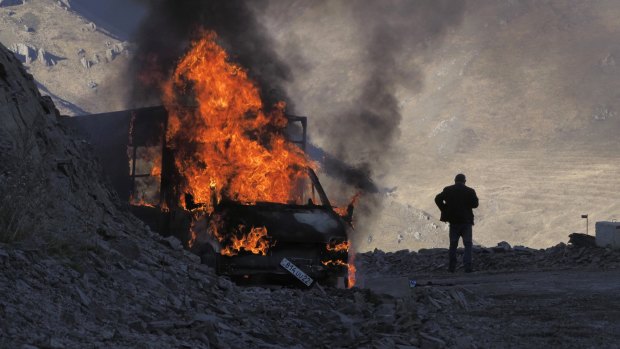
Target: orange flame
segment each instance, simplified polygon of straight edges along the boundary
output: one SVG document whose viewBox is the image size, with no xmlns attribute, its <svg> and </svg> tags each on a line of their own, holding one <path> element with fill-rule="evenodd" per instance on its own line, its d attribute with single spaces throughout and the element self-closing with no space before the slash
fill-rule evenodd
<svg viewBox="0 0 620 349">
<path fill-rule="evenodd" d="M 257 87 L 249 78 L 245 69 L 229 61 L 228 55 L 216 42 L 216 33 L 203 31 L 202 38 L 194 42 L 191 49 L 177 66 L 171 79 L 163 84 L 163 102 L 169 113 L 169 120 L 167 136 L 168 143 L 175 151 L 176 164 L 185 181 L 179 191 L 191 193 L 196 202 L 205 203 L 208 213 L 213 210 L 212 189 L 217 182 L 217 202 L 224 196 L 247 204 L 263 201 L 286 203 L 290 200 L 295 186 L 305 175 L 306 167 L 316 167 L 298 147 L 286 141 L 284 136 L 287 120 L 284 114 L 285 102 L 279 102 L 268 111 L 264 106 Z M 188 95 L 193 96 L 197 105 L 189 108 L 185 103 Z"/>
<path fill-rule="evenodd" d="M 348 269 L 348 287 L 351 288 L 355 286 L 356 282 L 356 270 L 357 272 L 355 265 L 355 254 L 353 253 L 349 253 L 349 257 L 347 265 Z"/>
<path fill-rule="evenodd" d="M 267 231 L 266 227 L 252 227 L 249 233 L 239 238 L 234 233 L 231 237 L 231 244 L 225 248 L 221 250 L 221 255 L 230 256 L 237 255 L 242 250 L 244 250 L 256 254 L 266 255 L 270 244 L 266 237 L 267 237 Z M 242 231 L 244 227 L 240 225 L 239 230 Z"/>
<path fill-rule="evenodd" d="M 325 260 L 327 261 L 322 261 L 321 263 L 326 266 L 347 266 L 349 265 L 345 262 L 341 260 Z"/>
<path fill-rule="evenodd" d="M 348 270 L 348 288 L 352 288 L 355 285 L 356 281 L 356 268 L 354 264 L 354 257 L 350 256 L 349 259 L 348 263 L 341 260 L 330 260 L 322 261 L 321 263 L 326 266 L 346 266 Z"/>
<path fill-rule="evenodd" d="M 331 252 L 337 252 L 348 251 L 349 249 L 349 243 L 348 241 L 344 241 L 344 242 L 337 244 L 327 244 L 326 249 Z"/>
<path fill-rule="evenodd" d="M 349 214 L 349 210 L 357 205 L 357 203 L 362 193 L 358 192 L 351 198 L 350 202 L 347 206 L 339 207 L 335 207 L 334 210 L 336 213 L 342 217 L 347 217 Z"/>
</svg>

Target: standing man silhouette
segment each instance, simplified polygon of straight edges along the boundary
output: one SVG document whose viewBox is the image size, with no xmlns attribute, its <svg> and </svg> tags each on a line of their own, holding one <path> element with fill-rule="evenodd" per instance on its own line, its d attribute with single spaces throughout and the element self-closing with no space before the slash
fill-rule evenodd
<svg viewBox="0 0 620 349">
<path fill-rule="evenodd" d="M 462 237 L 465 250 L 463 260 L 464 267 L 466 273 L 472 272 L 472 227 L 474 224 L 473 208 L 477 208 L 479 204 L 478 198 L 474 189 L 466 186 L 466 178 L 464 174 L 458 174 L 455 178 L 455 184 L 444 188 L 442 192 L 435 197 L 435 201 L 441 212 L 441 216 L 440 220 L 444 222 L 449 222 L 449 237 L 450 241 L 449 254 L 449 272 L 455 272 L 457 259 L 456 254 L 459 238 Z"/>
</svg>

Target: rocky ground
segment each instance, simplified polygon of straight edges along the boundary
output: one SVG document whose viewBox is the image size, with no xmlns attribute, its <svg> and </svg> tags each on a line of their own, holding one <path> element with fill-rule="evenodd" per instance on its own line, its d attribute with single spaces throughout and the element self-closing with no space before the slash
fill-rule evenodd
<svg viewBox="0 0 620 349">
<path fill-rule="evenodd" d="M 572 268 L 594 268 L 600 270 L 611 270 L 620 269 L 620 251 L 610 249 L 561 243 L 553 247 L 545 249 L 533 249 L 521 246 L 512 247 L 506 242 L 501 242 L 496 247 L 488 248 L 474 245 L 473 252 L 473 262 L 475 270 L 488 271 L 533 271 L 552 270 Z M 435 248 L 433 249 L 422 249 L 416 252 L 405 250 L 387 253 L 380 250 L 359 254 L 356 261 L 362 273 L 385 273 L 391 275 L 408 275 L 419 272 L 446 272 L 448 263 L 448 250 L 443 248 Z M 464 250 L 460 248 L 457 252 L 460 259 Z M 462 270 L 463 266 L 459 264 L 457 271 Z"/>
<path fill-rule="evenodd" d="M 411 300 L 376 294 L 367 290 L 345 290 L 315 287 L 309 290 L 294 288 L 239 287 L 225 278 L 219 278 L 183 250 L 154 235 L 139 239 L 122 232 L 115 236 L 103 235 L 96 244 L 82 251 L 68 251 L 61 248 L 23 248 L 13 245 L 0 245 L 0 256 L 3 272 L 0 276 L 0 315 L 4 320 L 0 325 L 0 347 L 5 348 L 230 348 L 268 348 L 409 347 L 427 342 L 442 342 L 441 334 L 430 335 L 423 331 L 423 324 L 428 312 Z M 449 295 L 444 301 L 453 301 Z"/>
<path fill-rule="evenodd" d="M 391 253 L 376 251 L 357 255 L 360 285 L 379 293 L 401 298 L 425 295 L 426 304 L 418 303 L 418 307 L 426 306 L 433 311 L 424 321 L 424 332 L 433 335 L 440 333 L 446 347 L 471 348 L 532 348 L 551 347 L 574 348 L 618 348 L 620 341 L 620 251 L 601 248 L 560 244 L 551 248 L 538 250 L 501 244 L 493 248 L 475 248 L 474 253 L 475 272 L 469 274 L 460 269 L 455 273 L 449 273 L 446 266 L 447 249 L 421 250 L 417 252 L 402 251 Z M 447 297 L 458 301 L 454 303 L 444 302 Z"/>
</svg>

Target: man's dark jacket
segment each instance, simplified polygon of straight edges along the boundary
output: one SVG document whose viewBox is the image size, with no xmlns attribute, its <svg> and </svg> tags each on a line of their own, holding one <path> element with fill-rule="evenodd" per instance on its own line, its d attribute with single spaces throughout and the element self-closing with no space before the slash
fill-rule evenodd
<svg viewBox="0 0 620 349">
<path fill-rule="evenodd" d="M 442 192 L 435 197 L 435 201 L 441 212 L 441 216 L 440 220 L 444 222 L 448 222 L 456 224 L 461 224 L 465 223 L 474 224 L 474 217 L 472 209 L 478 207 L 479 203 L 475 190 L 467 186 L 463 183 L 457 183 L 455 184 L 444 188 Z"/>
</svg>

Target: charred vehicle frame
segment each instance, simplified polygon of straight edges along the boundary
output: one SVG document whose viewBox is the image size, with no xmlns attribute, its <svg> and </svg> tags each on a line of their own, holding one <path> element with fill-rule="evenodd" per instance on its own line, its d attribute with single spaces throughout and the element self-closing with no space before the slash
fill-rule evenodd
<svg viewBox="0 0 620 349">
<path fill-rule="evenodd" d="M 202 262 L 213 267 L 218 274 L 236 277 L 281 276 L 292 277 L 280 264 L 285 257 L 312 278 L 334 285 L 340 277 L 347 281 L 348 237 L 352 230 L 350 216 L 342 217 L 334 211 L 314 171 L 308 168 L 309 191 L 303 198 L 303 202 L 287 203 L 259 202 L 248 204 L 224 198 L 217 202 L 213 202 L 213 212 L 205 213 L 200 211 L 201 203 L 195 203 L 190 195 L 185 195 L 184 204 L 179 202 L 180 193 L 176 184 L 181 180 L 175 165 L 174 150 L 166 145 L 167 111 L 162 107 L 152 107 L 125 111 L 63 118 L 63 123 L 78 131 L 81 136 L 90 142 L 102 165 L 102 175 L 110 181 L 121 201 L 127 204 L 132 212 L 152 229 L 164 236 L 174 236 L 180 239 L 188 249 L 201 257 Z M 287 130 L 289 140 L 305 150 L 307 130 L 307 117 L 287 116 L 289 126 Z M 245 246 L 235 246 L 236 241 L 251 235 L 262 248 L 258 250 Z M 154 155 L 158 160 L 158 172 L 153 173 L 154 165 L 144 159 Z"/>
</svg>

